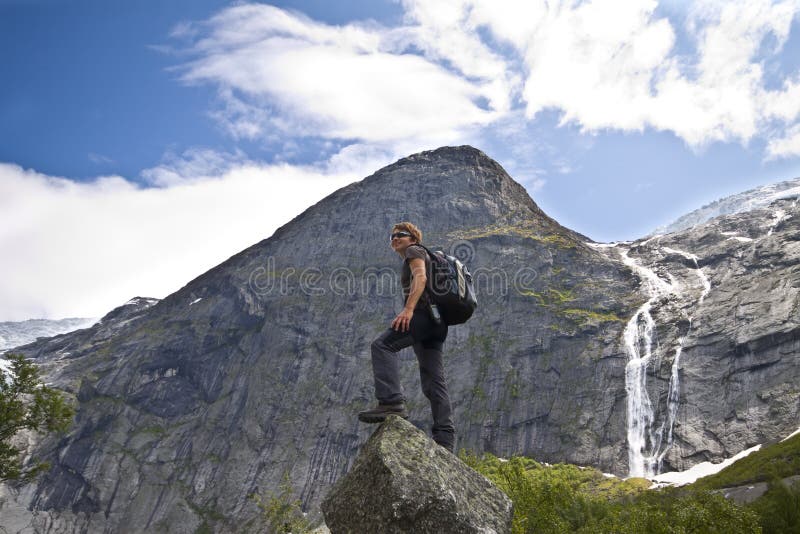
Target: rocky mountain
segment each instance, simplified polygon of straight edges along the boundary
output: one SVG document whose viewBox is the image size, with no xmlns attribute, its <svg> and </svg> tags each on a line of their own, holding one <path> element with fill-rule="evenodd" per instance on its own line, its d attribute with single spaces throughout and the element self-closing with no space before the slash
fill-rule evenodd
<svg viewBox="0 0 800 534">
<path fill-rule="evenodd" d="M 79 408 L 69 435 L 36 445 L 53 467 L 36 485 L 5 489 L 0 496 L 0 515 L 12 526 L 42 532 L 158 531 L 193 532 L 202 527 L 225 533 L 258 528 L 258 510 L 250 495 L 273 491 L 287 475 L 312 516 L 330 487 L 345 474 L 373 428 L 357 422 L 356 412 L 374 403 L 369 344 L 402 306 L 397 277 L 399 261 L 387 244 L 391 224 L 408 219 L 422 227 L 426 245 L 447 250 L 467 261 L 474 275 L 481 307 L 467 324 L 452 328 L 445 348 L 445 363 L 457 430 L 457 447 L 503 455 L 522 454 L 544 461 L 590 465 L 622 475 L 646 475 L 722 458 L 789 433 L 800 426 L 797 305 L 800 224 L 795 200 L 779 200 L 767 207 L 719 217 L 676 233 L 629 243 L 597 244 L 551 220 L 496 162 L 472 147 L 449 147 L 410 156 L 330 195 L 261 242 L 227 260 L 168 297 L 124 320 L 104 320 L 93 328 L 27 345 L 22 350 L 45 368 L 48 380 L 74 395 Z M 413 424 L 424 429 L 430 424 L 429 406 L 419 390 L 416 361 L 410 351 L 399 356 Z"/>
<path fill-rule="evenodd" d="M 706 205 L 696 210 L 687 213 L 668 225 L 657 228 L 650 236 L 659 235 L 681 231 L 706 222 L 715 217 L 723 215 L 729 215 L 766 207 L 776 201 L 785 198 L 794 198 L 800 195 L 800 177 L 790 180 L 766 185 L 720 199 Z"/>
<path fill-rule="evenodd" d="M 87 318 L 68 318 L 60 320 L 32 319 L 15 322 L 0 322 L 0 353 L 14 347 L 30 343 L 39 338 L 50 337 L 91 326 L 96 320 Z"/>
<path fill-rule="evenodd" d="M 718 217 L 688 230 L 626 244 L 604 247 L 604 254 L 621 252 L 643 284 L 648 299 L 637 312 L 637 321 L 629 322 L 622 339 L 630 359 L 626 374 L 629 443 L 642 443 L 642 454 L 630 457 L 631 473 L 652 474 L 662 469 L 682 470 L 698 462 L 729 457 L 750 446 L 771 441 L 793 431 L 800 422 L 800 368 L 798 364 L 798 289 L 800 285 L 800 226 L 796 198 L 778 200 L 764 208 Z"/>
</svg>

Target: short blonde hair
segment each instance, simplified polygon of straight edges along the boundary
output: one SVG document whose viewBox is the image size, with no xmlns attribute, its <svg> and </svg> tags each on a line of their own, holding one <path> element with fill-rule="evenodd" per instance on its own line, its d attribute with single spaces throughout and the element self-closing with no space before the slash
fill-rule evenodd
<svg viewBox="0 0 800 534">
<path fill-rule="evenodd" d="M 422 233 L 417 226 L 416 227 L 413 223 L 407 222 L 396 223 L 392 228 L 392 231 L 396 230 L 405 231 L 411 234 L 417 243 L 422 243 Z"/>
</svg>

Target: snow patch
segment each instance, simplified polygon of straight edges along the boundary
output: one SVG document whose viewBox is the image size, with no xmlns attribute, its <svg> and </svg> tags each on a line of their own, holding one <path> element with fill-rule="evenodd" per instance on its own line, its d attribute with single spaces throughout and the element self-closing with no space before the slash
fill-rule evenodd
<svg viewBox="0 0 800 534">
<path fill-rule="evenodd" d="M 191 306 L 202 300 L 202 297 L 196 299 L 189 304 L 189 306 Z"/>
<path fill-rule="evenodd" d="M 643 246 L 647 244 L 651 241 L 657 239 L 661 239 L 659 238 L 663 237 L 663 234 L 658 234 L 654 235 L 648 239 L 640 243 L 639 242 L 639 246 Z"/>
<path fill-rule="evenodd" d="M 698 261 L 698 256 L 687 252 L 675 249 L 668 247 L 662 247 L 662 250 L 670 254 L 677 254 L 682 256 L 697 263 Z"/>
<path fill-rule="evenodd" d="M 653 487 L 659 487 L 663 485 L 681 486 L 695 482 L 697 479 L 717 473 L 726 467 L 756 451 L 760 450 L 761 443 L 749 449 L 742 451 L 734 456 L 718 463 L 706 462 L 700 463 L 685 471 L 679 472 L 668 472 L 649 478 L 655 483 Z"/>
<path fill-rule="evenodd" d="M 139 304 L 143 302 L 149 305 L 152 305 L 160 301 L 156 298 L 140 297 L 134 297 L 125 303 L 124 305 L 132 305 Z"/>
<path fill-rule="evenodd" d="M 785 441 L 793 437 L 798 434 L 800 434 L 800 428 L 798 428 L 798 429 L 788 436 L 781 440 L 781 442 Z"/>
<path fill-rule="evenodd" d="M 617 242 L 607 243 L 588 243 L 587 241 L 586 245 L 593 248 L 600 249 L 609 248 L 613 248 L 617 246 L 618 244 Z"/>
<path fill-rule="evenodd" d="M 741 242 L 751 242 L 754 240 L 751 238 L 739 236 L 732 236 L 734 237 L 729 237 L 728 240 L 735 240 Z"/>
</svg>

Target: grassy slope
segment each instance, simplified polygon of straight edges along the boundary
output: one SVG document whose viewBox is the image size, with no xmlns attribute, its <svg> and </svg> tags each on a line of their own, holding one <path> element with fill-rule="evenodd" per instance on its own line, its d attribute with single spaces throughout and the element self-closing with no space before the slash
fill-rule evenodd
<svg viewBox="0 0 800 534">
<path fill-rule="evenodd" d="M 800 486 L 791 489 L 775 483 L 765 495 L 750 505 L 738 506 L 710 490 L 761 481 L 773 481 L 800 473 L 800 434 L 784 442 L 768 445 L 714 475 L 703 478 L 688 486 L 649 491 L 650 482 L 643 479 L 620 479 L 607 477 L 595 469 L 563 464 L 549 466 L 527 458 L 517 457 L 505 461 L 488 454 L 481 457 L 462 451 L 460 456 L 466 463 L 486 476 L 511 497 L 515 507 L 513 534 L 570 532 L 615 533 L 760 532 L 767 533 L 800 532 Z"/>
<path fill-rule="evenodd" d="M 729 466 L 718 473 L 700 479 L 691 486 L 697 489 L 715 489 L 738 486 L 761 481 L 768 481 L 776 478 L 780 479 L 800 474 L 800 433 L 785 441 L 766 446 Z"/>
</svg>

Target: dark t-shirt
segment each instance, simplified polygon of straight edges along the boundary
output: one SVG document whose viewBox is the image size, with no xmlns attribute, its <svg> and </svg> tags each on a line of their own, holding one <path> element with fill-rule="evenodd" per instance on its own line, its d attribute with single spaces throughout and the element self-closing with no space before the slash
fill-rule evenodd
<svg viewBox="0 0 800 534">
<path fill-rule="evenodd" d="M 401 272 L 401 283 L 403 291 L 404 302 L 407 301 L 411 286 L 412 275 L 410 265 L 410 260 L 417 258 L 424 259 L 426 275 L 430 272 L 430 259 L 425 249 L 417 245 L 411 245 L 406 248 L 404 261 Z M 427 294 L 423 292 L 414 309 L 427 309 Z"/>
</svg>

